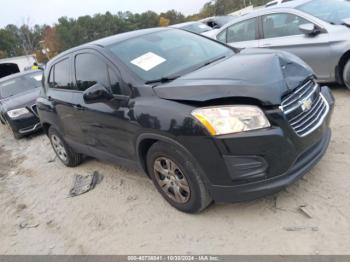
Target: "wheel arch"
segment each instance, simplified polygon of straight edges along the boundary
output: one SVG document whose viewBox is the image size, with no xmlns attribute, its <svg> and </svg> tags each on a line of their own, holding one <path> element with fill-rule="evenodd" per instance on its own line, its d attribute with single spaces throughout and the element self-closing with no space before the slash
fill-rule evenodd
<svg viewBox="0 0 350 262">
<path fill-rule="evenodd" d="M 159 142 L 163 142 L 171 144 L 180 148 L 190 156 L 192 162 L 193 161 L 195 165 L 195 166 L 201 170 L 200 174 L 203 174 L 202 178 L 204 183 L 207 184 L 208 182 L 207 178 L 204 172 L 201 168 L 196 160 L 189 150 L 180 143 L 174 139 L 160 134 L 146 133 L 144 133 L 139 136 L 136 141 L 136 147 L 137 157 L 139 161 L 140 165 L 142 169 L 149 178 L 149 175 L 147 169 L 147 163 L 146 159 L 148 150 L 149 150 L 154 143 Z"/>
<path fill-rule="evenodd" d="M 340 59 L 336 69 L 336 78 L 337 82 L 341 83 L 342 84 L 344 83 L 343 74 L 345 66 L 350 59 L 350 50 L 348 50 L 348 51 L 344 53 Z"/>
<path fill-rule="evenodd" d="M 45 134 L 48 135 L 49 128 L 51 127 L 51 124 L 47 122 L 43 122 L 42 124 L 42 128 Z"/>
</svg>

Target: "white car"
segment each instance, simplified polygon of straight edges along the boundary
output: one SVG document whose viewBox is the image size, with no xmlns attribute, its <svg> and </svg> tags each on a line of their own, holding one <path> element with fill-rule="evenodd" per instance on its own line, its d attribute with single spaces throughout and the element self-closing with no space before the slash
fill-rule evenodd
<svg viewBox="0 0 350 262">
<path fill-rule="evenodd" d="M 216 31 L 206 33 L 205 35 L 232 46 L 239 48 L 263 48 L 276 49 L 289 52 L 295 54 L 307 63 L 313 70 L 318 78 L 318 82 L 336 82 L 340 84 L 345 84 L 350 90 L 350 2 L 343 0 L 296 0 L 263 9 L 240 17 Z"/>
<path fill-rule="evenodd" d="M 182 23 L 169 26 L 169 27 L 174 28 L 180 29 L 194 33 L 198 34 L 202 34 L 210 31 L 213 30 L 211 27 L 201 22 L 184 22 L 186 23 Z"/>
<path fill-rule="evenodd" d="M 286 2 L 293 1 L 291 0 L 276 0 L 268 2 L 265 6 L 266 7 L 276 6 Z"/>
</svg>

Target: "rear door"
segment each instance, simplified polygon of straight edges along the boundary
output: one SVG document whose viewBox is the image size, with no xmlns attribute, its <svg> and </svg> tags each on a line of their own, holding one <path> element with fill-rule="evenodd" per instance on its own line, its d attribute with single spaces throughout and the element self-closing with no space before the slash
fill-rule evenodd
<svg viewBox="0 0 350 262">
<path fill-rule="evenodd" d="M 71 67 L 71 58 L 68 56 L 59 61 L 53 65 L 50 71 L 48 82 L 47 96 L 49 101 L 53 104 L 53 111 L 55 112 L 54 117 L 57 117 L 54 121 L 58 126 L 59 131 L 65 138 L 69 142 L 82 143 L 82 139 L 78 128 L 79 124 L 75 116 L 75 103 L 73 95 L 76 91 L 72 82 Z"/>
<path fill-rule="evenodd" d="M 130 91 L 122 81 L 118 70 L 102 55 L 96 51 L 92 50 L 84 50 L 74 54 L 74 64 L 75 72 L 74 77 L 76 89 L 79 89 L 80 94 L 76 94 L 76 98 L 81 106 L 81 110 L 78 112 L 81 123 L 80 128 L 86 144 L 93 150 L 95 154 L 106 154 L 115 157 L 126 158 L 130 158 L 133 153 L 133 140 L 129 115 L 128 98 Z M 83 98 L 83 92 L 97 83 L 101 84 L 108 88 L 115 97 L 113 100 L 99 103 L 87 104 Z"/>
<path fill-rule="evenodd" d="M 291 13 L 273 13 L 262 16 L 260 20 L 263 34 L 263 39 L 260 40 L 260 47 L 267 48 L 278 49 L 290 52 L 298 56 L 311 66 L 320 80 L 326 79 L 330 79 L 331 75 L 331 64 L 327 61 L 331 61 L 331 54 L 329 40 L 329 36 L 327 32 L 321 33 L 314 36 L 308 36 L 302 33 L 299 29 L 299 25 L 313 23 L 306 19 Z"/>
<path fill-rule="evenodd" d="M 255 48 L 259 47 L 259 38 L 257 18 L 252 18 L 247 20 L 239 22 L 228 27 L 224 31 L 217 35 L 217 40 L 238 48 Z"/>
</svg>

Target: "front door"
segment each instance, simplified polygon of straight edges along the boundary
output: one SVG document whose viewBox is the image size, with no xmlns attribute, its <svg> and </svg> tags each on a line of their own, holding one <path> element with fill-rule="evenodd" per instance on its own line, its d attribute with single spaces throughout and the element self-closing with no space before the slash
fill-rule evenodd
<svg viewBox="0 0 350 262">
<path fill-rule="evenodd" d="M 130 158 L 134 153 L 133 144 L 133 140 L 129 115 L 129 103 L 128 96 L 131 94 L 122 82 L 117 69 L 105 58 L 96 51 L 89 50 L 76 53 L 74 58 L 75 78 L 76 89 L 82 93 L 76 95 L 76 99 L 79 100 L 80 110 L 76 112 L 79 116 L 81 125 L 81 131 L 86 143 L 95 154 L 108 154 L 115 157 L 124 158 Z M 115 98 L 110 101 L 89 104 L 84 101 L 83 92 L 98 83 L 108 88 Z"/>
<path fill-rule="evenodd" d="M 228 27 L 222 32 L 218 34 L 217 39 L 222 42 L 226 43 L 234 47 L 239 48 L 255 48 L 259 47 L 258 32 L 258 24 L 256 18 L 252 18 L 232 25 Z"/>
<path fill-rule="evenodd" d="M 299 26 L 303 24 L 307 24 L 311 22 L 297 15 L 286 13 L 276 13 L 267 15 L 261 17 L 262 26 L 264 39 L 260 40 L 260 47 L 277 49 L 290 52 L 296 55 L 306 62 L 313 69 L 320 80 L 330 80 L 332 71 L 331 64 L 327 61 L 331 61 L 331 53 L 328 33 L 321 33 L 314 36 L 309 36 L 304 34 L 299 30 Z"/>
</svg>

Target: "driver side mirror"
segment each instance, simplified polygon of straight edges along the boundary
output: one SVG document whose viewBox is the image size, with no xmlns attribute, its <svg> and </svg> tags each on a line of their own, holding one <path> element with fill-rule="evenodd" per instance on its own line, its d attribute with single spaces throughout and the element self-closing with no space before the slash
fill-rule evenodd
<svg viewBox="0 0 350 262">
<path fill-rule="evenodd" d="M 100 103 L 107 102 L 113 99 L 113 96 L 111 92 L 108 88 L 103 85 L 99 83 L 97 83 L 89 88 L 83 92 L 83 97 L 86 104 Z"/>
<path fill-rule="evenodd" d="M 306 23 L 308 24 L 303 24 L 299 26 L 299 30 L 306 35 L 311 36 L 315 36 L 321 32 L 317 27 L 316 25 L 311 23 Z"/>
</svg>

